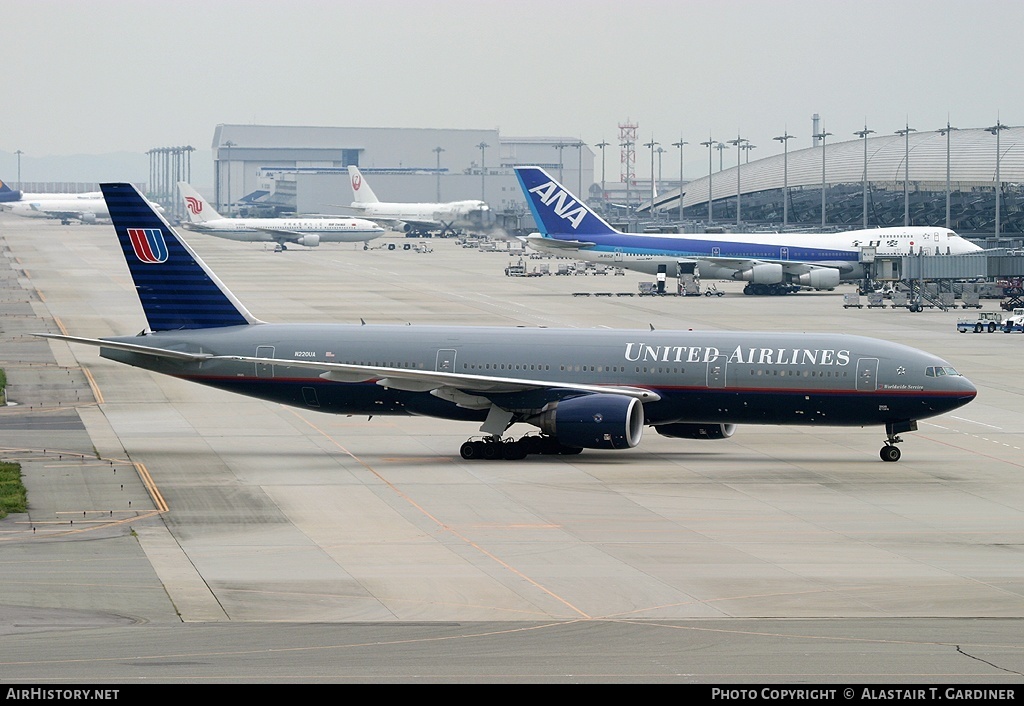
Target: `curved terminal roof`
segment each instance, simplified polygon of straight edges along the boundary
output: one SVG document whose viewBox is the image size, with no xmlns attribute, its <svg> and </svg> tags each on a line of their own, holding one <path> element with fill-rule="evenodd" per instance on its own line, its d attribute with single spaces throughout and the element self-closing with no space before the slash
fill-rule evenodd
<svg viewBox="0 0 1024 706">
<path fill-rule="evenodd" d="M 784 153 L 724 169 L 710 175 L 712 201 L 736 196 L 738 168 L 741 195 L 791 187 L 820 187 L 823 181 L 823 152 L 825 184 L 862 183 L 864 176 L 864 139 L 853 139 Z M 911 132 L 908 139 L 901 135 L 867 136 L 867 178 L 869 182 L 899 184 L 899 190 L 908 175 L 910 183 L 945 188 L 947 163 L 947 138 L 943 131 Z M 996 136 L 987 129 L 950 130 L 948 142 L 951 189 L 994 185 L 996 173 Z M 999 131 L 1000 182 L 1024 182 L 1024 127 L 1007 127 Z M 687 182 L 683 198 L 683 208 L 708 203 L 709 175 Z M 668 192 L 659 199 L 658 209 L 678 208 L 678 193 Z"/>
</svg>

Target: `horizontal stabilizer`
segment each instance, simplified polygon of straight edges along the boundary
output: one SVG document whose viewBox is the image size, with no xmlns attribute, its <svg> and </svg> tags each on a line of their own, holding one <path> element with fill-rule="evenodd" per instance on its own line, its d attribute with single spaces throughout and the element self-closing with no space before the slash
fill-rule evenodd
<svg viewBox="0 0 1024 706">
<path fill-rule="evenodd" d="M 121 342 L 56 334 L 42 333 L 36 333 L 35 336 L 118 350 L 163 358 L 192 362 L 204 361 L 215 357 L 210 354 L 198 354 Z"/>
</svg>

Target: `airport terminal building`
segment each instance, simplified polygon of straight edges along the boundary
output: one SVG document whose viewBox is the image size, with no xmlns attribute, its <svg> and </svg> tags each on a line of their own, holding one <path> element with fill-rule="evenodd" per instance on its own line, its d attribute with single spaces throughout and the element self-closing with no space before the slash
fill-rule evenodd
<svg viewBox="0 0 1024 706">
<path fill-rule="evenodd" d="M 730 227 L 764 226 L 835 230 L 906 225 L 947 225 L 962 235 L 976 237 L 1024 235 L 1024 128 L 1001 126 L 997 128 L 954 129 L 868 136 L 791 151 L 706 174 L 683 185 L 682 219 L 705 226 L 709 222 Z M 663 219 L 679 220 L 680 190 L 662 193 L 653 206 Z M 639 207 L 649 213 L 649 200 Z"/>
<path fill-rule="evenodd" d="M 1024 234 L 1024 127 L 968 128 L 880 135 L 865 131 L 861 137 L 831 143 L 832 135 L 810 147 L 792 151 L 784 139 L 779 154 L 720 169 L 720 159 L 712 158 L 715 144 L 707 144 L 709 172 L 682 184 L 661 185 L 652 209 L 650 180 L 640 176 L 629 185 L 619 183 L 618 169 L 602 190 L 600 166 L 595 169 L 595 148 L 574 137 L 503 137 L 497 129 L 477 130 L 248 125 L 218 124 L 213 137 L 214 193 L 208 194 L 223 213 L 259 213 L 348 214 L 352 196 L 346 167 L 357 164 L 381 201 L 423 202 L 483 198 L 508 229 L 534 227 L 512 167 L 527 164 L 542 166 L 620 227 L 635 230 L 650 228 L 702 232 L 712 226 L 717 230 L 833 230 L 902 225 L 945 225 L 976 240 L 1001 236 L 1000 244 L 1018 245 Z M 181 207 L 173 187 L 161 200 L 176 212 Z"/>
</svg>

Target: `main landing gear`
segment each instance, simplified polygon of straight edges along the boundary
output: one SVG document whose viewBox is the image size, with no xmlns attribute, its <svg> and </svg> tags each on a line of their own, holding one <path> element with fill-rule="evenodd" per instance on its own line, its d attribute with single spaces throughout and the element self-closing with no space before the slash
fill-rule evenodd
<svg viewBox="0 0 1024 706">
<path fill-rule="evenodd" d="M 800 286 L 792 285 L 782 283 L 770 284 L 749 283 L 743 288 L 743 293 L 747 295 L 764 296 L 768 295 L 777 296 L 800 292 Z"/>
<path fill-rule="evenodd" d="M 505 439 L 495 436 L 491 436 L 476 440 L 469 440 L 462 444 L 460 451 L 462 458 L 468 460 L 520 460 L 531 454 L 556 455 L 573 455 L 581 453 L 583 448 L 567 446 L 560 443 L 556 437 L 541 435 L 527 435 L 517 440 Z"/>
</svg>

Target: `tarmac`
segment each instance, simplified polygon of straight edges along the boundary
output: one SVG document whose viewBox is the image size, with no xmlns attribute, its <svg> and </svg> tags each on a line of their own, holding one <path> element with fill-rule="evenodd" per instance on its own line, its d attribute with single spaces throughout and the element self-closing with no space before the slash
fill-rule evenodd
<svg viewBox="0 0 1024 706">
<path fill-rule="evenodd" d="M 253 314 L 262 320 L 617 328 L 842 331 L 907 343 L 942 356 L 980 388 L 976 401 L 905 436 L 899 463 L 880 462 L 883 429 L 742 427 L 727 441 L 683 441 L 647 431 L 637 449 L 498 461 L 463 461 L 458 445 L 478 433 L 475 425 L 427 418 L 329 416 L 237 396 L 102 360 L 94 348 L 38 338 L 36 331 L 96 337 L 137 332 L 146 325 L 111 226 L 42 223 L 0 214 L 0 365 L 8 376 L 8 406 L 0 410 L 0 459 L 21 463 L 30 509 L 0 522 L 0 683 L 43 684 L 234 683 L 918 683 L 1019 684 L 1024 673 L 1024 408 L 1019 370 L 1024 334 L 959 334 L 954 324 L 965 311 L 843 308 L 853 285 L 780 297 L 744 297 L 740 283 L 714 283 L 723 297 L 638 296 L 642 274 L 508 277 L 503 272 L 519 256 L 461 247 L 455 239 L 409 240 L 394 234 L 372 243 L 274 251 L 188 232 L 186 239 Z M 557 262 L 525 259 L 528 271 Z"/>
</svg>

